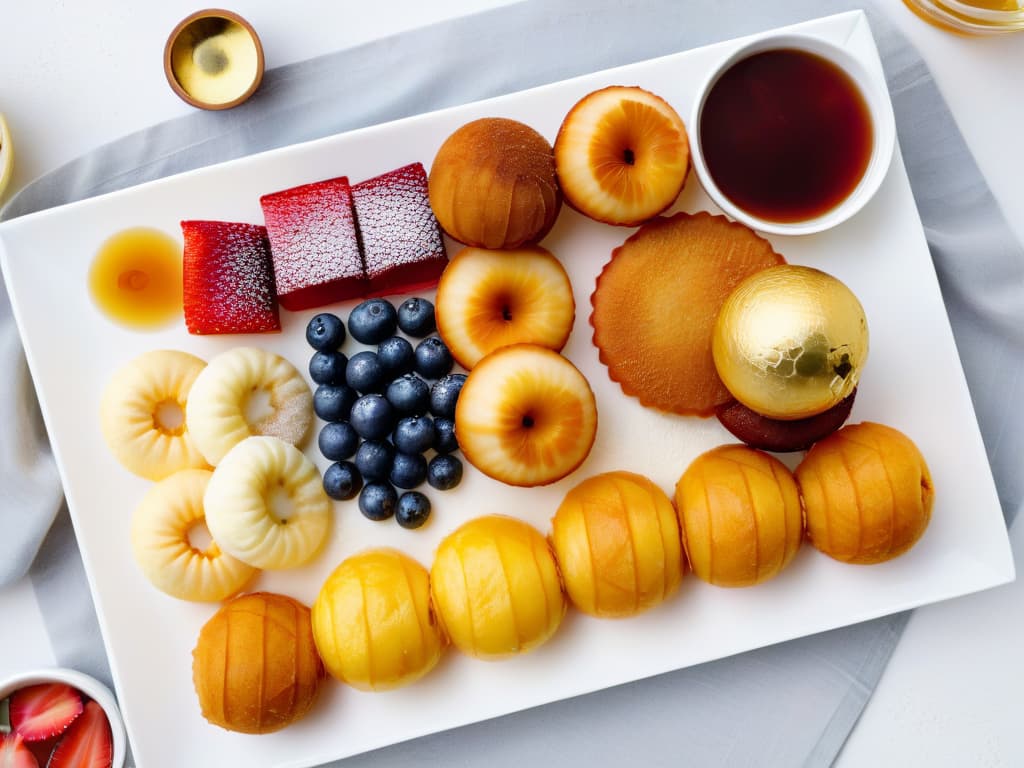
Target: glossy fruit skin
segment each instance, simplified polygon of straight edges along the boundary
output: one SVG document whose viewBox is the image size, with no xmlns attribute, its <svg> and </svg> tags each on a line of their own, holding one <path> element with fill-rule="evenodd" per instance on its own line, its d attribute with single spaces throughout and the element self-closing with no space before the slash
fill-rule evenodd
<svg viewBox="0 0 1024 768">
<path fill-rule="evenodd" d="M 306 340 L 312 348 L 318 351 L 328 351 L 337 350 L 345 340 L 346 334 L 344 322 L 338 317 L 331 313 L 321 313 L 314 316 L 309 322 L 305 332 Z"/>
<path fill-rule="evenodd" d="M 367 440 L 360 444 L 355 454 L 354 463 L 364 478 L 369 481 L 378 481 L 385 480 L 389 475 L 395 454 L 394 447 L 388 442 L 381 440 Z"/>
<path fill-rule="evenodd" d="M 363 488 L 363 478 L 355 464 L 349 461 L 342 461 L 331 464 L 323 474 L 323 487 L 328 496 L 338 501 L 352 499 Z"/>
<path fill-rule="evenodd" d="M 364 344 L 378 344 L 395 333 L 397 325 L 397 312 L 392 304 L 385 299 L 375 298 L 363 302 L 353 309 L 348 318 L 349 333 L 358 341 Z"/>
<path fill-rule="evenodd" d="M 313 402 L 314 411 L 318 417 L 329 422 L 340 421 L 347 419 L 358 396 L 354 389 L 344 385 L 336 385 L 322 384 L 314 391 Z"/>
<path fill-rule="evenodd" d="M 430 386 L 416 374 L 409 373 L 397 378 L 388 385 L 385 391 L 385 395 L 388 401 L 398 413 L 405 415 L 421 415 L 426 413 L 430 402 Z"/>
<path fill-rule="evenodd" d="M 459 395 L 466 379 L 466 374 L 453 373 L 443 376 L 434 383 L 430 391 L 430 412 L 433 416 L 454 419 L 456 406 Z"/>
<path fill-rule="evenodd" d="M 395 517 L 397 523 L 402 527 L 408 529 L 416 529 L 422 527 L 430 517 L 431 511 L 431 503 L 425 495 L 416 491 L 408 491 L 399 496 Z"/>
<path fill-rule="evenodd" d="M 391 379 L 401 375 L 411 373 L 414 367 L 415 361 L 414 349 L 409 341 L 400 336 L 393 336 L 387 338 L 379 344 L 377 352 L 378 358 L 385 371 L 385 375 Z"/>
<path fill-rule="evenodd" d="M 395 417 L 395 412 L 391 404 L 380 394 L 368 394 L 361 397 L 353 404 L 349 418 L 350 423 L 359 435 L 368 440 L 382 440 L 394 429 Z"/>
<path fill-rule="evenodd" d="M 411 489 L 420 485 L 425 481 L 427 474 L 427 461 L 420 453 L 410 454 L 400 452 L 395 454 L 389 476 L 390 482 L 395 486 L 402 489 Z"/>
<path fill-rule="evenodd" d="M 737 443 L 717 447 L 698 456 L 687 468 L 676 485 L 675 498 L 688 560 L 695 575 L 708 583 L 724 587 L 744 587 L 761 583 L 777 575 L 793 560 L 803 541 L 803 526 L 800 494 L 792 474 L 782 462 L 768 454 Z"/>
<path fill-rule="evenodd" d="M 431 380 L 438 379 L 450 372 L 454 364 L 454 359 L 444 342 L 438 337 L 434 336 L 423 340 L 415 348 L 416 367 L 415 371 L 425 378 Z"/>
<path fill-rule="evenodd" d="M 431 459 L 427 467 L 427 481 L 430 486 L 438 490 L 451 490 L 460 484 L 463 474 L 463 464 L 458 458 L 449 454 L 440 454 Z"/>
<path fill-rule="evenodd" d="M 399 307 L 397 311 L 397 321 L 399 329 L 404 333 L 415 338 L 423 338 L 436 331 L 435 306 L 425 298 L 415 297 L 406 300 Z"/>
<path fill-rule="evenodd" d="M 930 521 L 935 491 L 929 468 L 919 449 L 909 437 L 894 428 L 870 421 L 846 426 L 812 446 L 795 472 L 805 506 L 807 535 L 813 546 L 836 560 L 857 564 L 875 564 L 895 558 L 910 549 L 923 535 Z"/>
<path fill-rule="evenodd" d="M 318 438 L 318 446 L 321 453 L 325 458 L 331 461 L 338 461 L 349 458 L 354 455 L 359 445 L 359 435 L 348 422 L 330 422 L 321 429 Z"/>
<path fill-rule="evenodd" d="M 407 416 L 399 420 L 392 436 L 392 443 L 401 452 L 411 454 L 421 454 L 433 447 L 435 436 L 435 430 L 433 420 L 426 416 Z"/>
<path fill-rule="evenodd" d="M 360 493 L 358 503 L 359 509 L 366 518 L 375 521 L 383 521 L 393 516 L 397 505 L 397 492 L 388 482 L 374 481 L 366 484 Z"/>
<path fill-rule="evenodd" d="M 460 651 L 481 659 L 501 659 L 531 650 L 546 642 L 558 629 L 567 607 L 555 559 L 544 537 L 534 528 L 521 520 L 500 515 L 491 515 L 470 520 L 448 535 L 438 547 L 430 573 L 431 591 L 438 616 L 451 641 Z"/>
<path fill-rule="evenodd" d="M 356 353 L 349 358 L 346 368 L 345 377 L 348 385 L 362 394 L 383 392 L 387 384 L 388 378 L 385 368 L 375 352 L 365 350 Z"/>
<path fill-rule="evenodd" d="M 442 418 L 435 418 L 434 423 L 435 434 L 434 447 L 435 451 L 439 454 L 449 454 L 459 449 L 459 445 L 455 429 L 455 423 L 454 419 Z"/>
<path fill-rule="evenodd" d="M 553 517 L 550 537 L 569 598 L 579 610 L 596 617 L 615 618 L 634 616 L 662 602 L 676 592 L 685 571 L 680 529 L 675 509 L 667 495 L 648 478 L 631 472 L 613 471 L 588 477 L 567 493 Z"/>
<path fill-rule="evenodd" d="M 379 691 L 393 689 L 416 681 L 433 669 L 443 654 L 445 639 L 431 609 L 427 571 L 417 561 L 394 549 L 381 548 L 364 551 L 343 561 L 325 581 L 312 607 L 312 624 L 314 639 L 327 671 L 336 678 L 360 690 Z"/>
<path fill-rule="evenodd" d="M 348 362 L 347 356 L 335 350 L 318 351 L 311 357 L 308 368 L 311 379 L 318 384 L 328 384 L 337 385 L 346 383 L 345 373 Z"/>
</svg>

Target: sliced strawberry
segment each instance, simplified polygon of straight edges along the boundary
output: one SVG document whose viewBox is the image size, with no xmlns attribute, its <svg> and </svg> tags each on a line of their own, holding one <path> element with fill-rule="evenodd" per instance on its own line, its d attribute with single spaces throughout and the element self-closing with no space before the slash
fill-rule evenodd
<svg viewBox="0 0 1024 768">
<path fill-rule="evenodd" d="M 368 295 L 375 296 L 413 292 L 436 284 L 447 263 L 447 257 L 439 227 L 429 203 L 427 177 L 422 164 L 413 163 L 359 183 L 351 189 L 369 287 Z"/>
<path fill-rule="evenodd" d="M 36 758 L 24 742 L 22 736 L 14 731 L 0 737 L 0 768 L 39 768 L 39 764 Z"/>
<path fill-rule="evenodd" d="M 89 701 L 85 706 L 83 713 L 72 725 L 58 743 L 52 755 L 47 768 L 109 768 L 112 764 L 113 750 L 111 729 L 106 716 L 101 707 L 94 701 Z"/>
<path fill-rule="evenodd" d="M 241 223 L 214 221 L 182 221 L 181 225 L 184 238 L 183 267 L 183 301 L 186 324 L 191 334 L 223 334 L 254 333 L 280 330 L 280 326 L 273 270 L 266 230 L 263 226 Z"/>
<path fill-rule="evenodd" d="M 83 705 L 80 693 L 69 685 L 61 683 L 45 683 L 21 688 L 11 695 L 9 702 L 9 714 L 12 730 L 17 732 L 27 741 L 42 741 L 63 732 L 83 712 Z"/>
<path fill-rule="evenodd" d="M 364 270 L 355 227 L 351 190 L 347 177 L 338 177 L 264 195 L 261 200 L 273 261 L 277 292 L 281 306 L 293 311 L 319 306 L 361 296 L 365 290 Z"/>
</svg>

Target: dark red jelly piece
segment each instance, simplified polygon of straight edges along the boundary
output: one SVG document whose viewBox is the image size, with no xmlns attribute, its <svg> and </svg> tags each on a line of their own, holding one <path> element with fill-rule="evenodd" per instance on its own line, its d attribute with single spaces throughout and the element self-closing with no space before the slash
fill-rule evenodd
<svg viewBox="0 0 1024 768">
<path fill-rule="evenodd" d="M 289 310 L 297 311 L 358 297 L 365 293 L 364 268 L 357 238 L 352 205 L 352 190 L 346 177 L 339 177 L 264 195 L 261 199 L 273 260 L 278 298 L 282 306 Z"/>
<path fill-rule="evenodd" d="M 184 238 L 183 263 L 183 305 L 186 324 L 190 334 L 228 334 L 279 331 L 280 327 L 271 256 L 265 227 L 253 224 L 215 221 L 182 221 L 181 225 Z"/>
<path fill-rule="evenodd" d="M 359 183 L 351 188 L 369 285 L 367 295 L 376 296 L 413 292 L 435 285 L 448 261 L 442 237 L 428 199 L 427 176 L 421 163 L 413 163 Z"/>
<path fill-rule="evenodd" d="M 856 394 L 856 388 L 846 398 L 828 410 L 810 417 L 794 420 L 773 419 L 757 413 L 746 406 L 734 400 L 720 406 L 716 410 L 716 416 L 725 428 L 736 437 L 751 447 L 774 452 L 789 452 L 805 450 L 843 425 L 849 416 Z"/>
</svg>

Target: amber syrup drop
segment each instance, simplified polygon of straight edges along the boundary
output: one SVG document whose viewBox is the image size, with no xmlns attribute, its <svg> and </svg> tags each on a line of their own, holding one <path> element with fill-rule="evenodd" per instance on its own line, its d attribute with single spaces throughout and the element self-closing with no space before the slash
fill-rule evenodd
<svg viewBox="0 0 1024 768">
<path fill-rule="evenodd" d="M 707 96 L 700 118 L 700 141 L 709 173 L 723 194 L 739 207 L 763 219 L 778 222 L 795 222 L 813 219 L 835 208 L 856 188 L 867 168 L 874 143 L 870 112 L 862 94 L 850 76 L 833 63 L 817 55 L 793 49 L 778 49 L 755 54 L 734 64 L 717 81 Z"/>
<path fill-rule="evenodd" d="M 142 227 L 125 229 L 113 235 L 102 244 L 93 261 L 88 278 L 90 292 L 96 304 L 107 317 L 125 326 L 145 330 L 152 330 L 169 324 L 182 315 L 182 247 L 176 240 L 160 230 Z"/>
</svg>

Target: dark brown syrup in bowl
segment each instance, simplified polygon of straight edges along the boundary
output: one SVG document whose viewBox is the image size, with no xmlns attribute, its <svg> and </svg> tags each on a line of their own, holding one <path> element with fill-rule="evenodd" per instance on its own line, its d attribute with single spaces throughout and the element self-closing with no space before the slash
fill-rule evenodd
<svg viewBox="0 0 1024 768">
<path fill-rule="evenodd" d="M 873 130 L 869 109 L 857 85 L 841 68 L 821 56 L 794 49 L 777 49 L 754 54 L 727 69 L 712 87 L 702 108 L 699 127 L 701 147 L 708 172 L 722 193 L 738 207 L 758 217 L 775 222 L 789 223 L 814 219 L 839 205 L 856 187 L 866 171 L 873 147 Z"/>
</svg>

